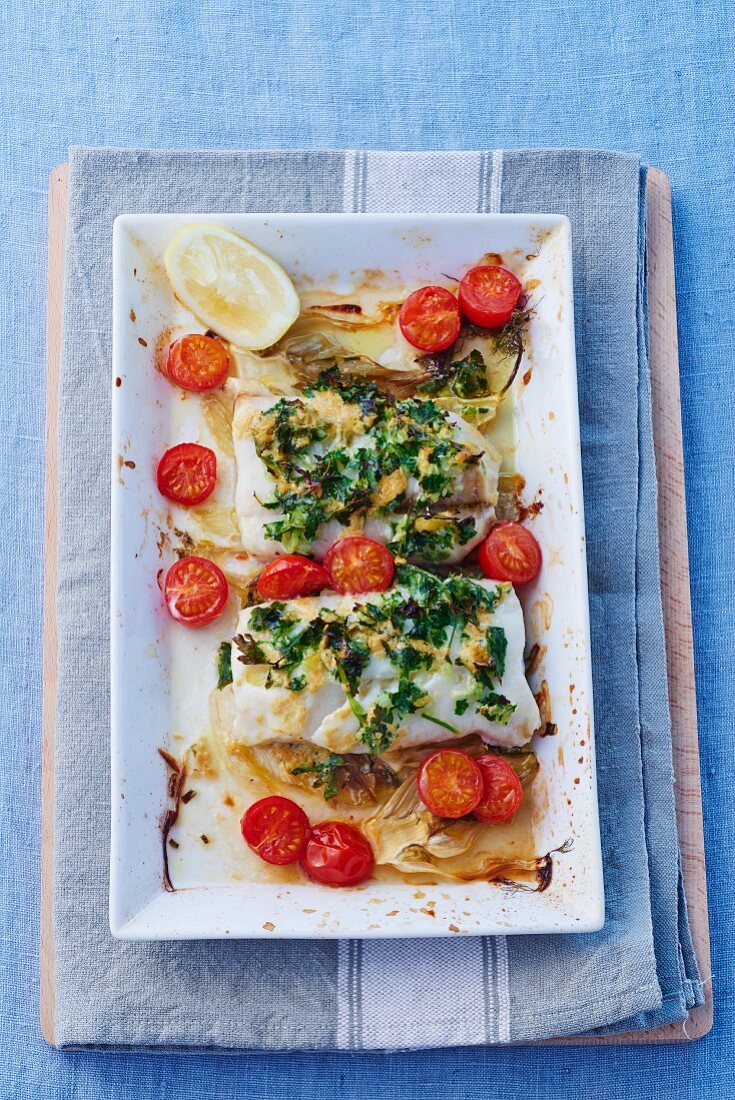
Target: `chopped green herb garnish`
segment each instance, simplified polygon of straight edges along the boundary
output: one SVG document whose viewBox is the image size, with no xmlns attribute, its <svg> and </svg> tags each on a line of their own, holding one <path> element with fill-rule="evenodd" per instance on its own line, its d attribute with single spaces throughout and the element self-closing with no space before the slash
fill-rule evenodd
<svg viewBox="0 0 735 1100">
<path fill-rule="evenodd" d="M 489 721 L 506 725 L 516 709 L 516 704 L 512 703 L 504 696 L 497 693 L 495 689 L 495 676 L 493 671 L 484 667 L 476 669 L 476 689 L 474 694 L 476 709 L 481 714 Z"/>
<path fill-rule="evenodd" d="M 451 732 L 457 734 L 461 732 L 457 727 L 423 711 L 423 716 L 426 720 Z"/>
<path fill-rule="evenodd" d="M 490 392 L 489 388 L 487 367 L 481 351 L 474 349 L 464 359 L 454 361 L 439 360 L 434 367 L 432 377 L 418 388 L 420 392 L 433 395 L 451 393 L 463 400 L 469 400 L 480 397 L 487 396 Z"/>
<path fill-rule="evenodd" d="M 486 396 L 489 391 L 486 365 L 482 354 L 477 350 L 472 350 L 467 357 L 451 365 L 454 370 L 454 376 L 451 383 L 451 390 L 456 396 L 466 400 Z"/>
<path fill-rule="evenodd" d="M 488 721 L 506 725 L 517 708 L 515 703 L 511 703 L 506 697 L 499 695 L 493 695 L 489 701 L 477 707 L 478 712 L 482 714 Z"/>
<path fill-rule="evenodd" d="M 312 785 L 316 788 L 323 787 L 325 800 L 329 800 L 337 795 L 339 790 L 337 775 L 338 769 L 345 764 L 344 758 L 336 754 L 330 754 L 327 759 L 314 761 L 310 764 L 298 766 L 291 771 L 291 775 L 314 773 L 316 777 Z"/>
<path fill-rule="evenodd" d="M 217 653 L 217 689 L 220 690 L 232 682 L 232 667 L 231 663 L 232 643 L 225 641 L 220 644 Z"/>
<path fill-rule="evenodd" d="M 507 637 L 503 628 L 491 626 L 488 630 L 488 651 L 492 662 L 493 668 L 499 678 L 502 678 L 505 670 L 505 666 L 507 649 Z"/>
</svg>

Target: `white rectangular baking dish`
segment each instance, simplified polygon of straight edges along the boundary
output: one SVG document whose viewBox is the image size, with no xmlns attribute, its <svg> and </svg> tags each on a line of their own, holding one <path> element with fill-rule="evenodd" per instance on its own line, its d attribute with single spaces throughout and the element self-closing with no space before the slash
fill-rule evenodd
<svg viewBox="0 0 735 1100">
<path fill-rule="evenodd" d="M 124 215 L 115 221 L 113 248 L 114 288 L 111 581 L 111 720 L 112 788 L 110 922 L 113 935 L 127 939 L 426 936 L 595 931 L 605 920 L 596 789 L 587 586 L 573 314 L 570 227 L 566 218 L 549 215 L 217 215 Z M 539 855 L 573 843 L 554 855 L 552 882 L 543 894 L 479 882 L 431 886 L 432 907 L 416 901 L 414 884 L 374 882 L 352 890 L 234 880 L 230 875 L 231 853 L 220 867 L 209 851 L 206 867 L 192 860 L 183 889 L 164 890 L 160 823 L 167 806 L 165 766 L 157 750 L 168 745 L 173 730 L 206 727 L 212 653 L 222 630 L 176 631 L 163 608 L 156 576 L 167 562 L 164 549 L 172 518 L 155 485 L 155 463 L 164 449 L 179 438 L 194 410 L 155 368 L 170 338 L 194 326 L 173 297 L 161 264 L 164 248 L 178 227 L 196 220 L 228 225 L 276 258 L 300 286 L 318 286 L 345 293 L 371 270 L 412 287 L 472 265 L 486 252 L 501 253 L 533 287 L 534 311 L 515 413 L 518 470 L 525 476 L 528 501 L 540 494 L 545 506 L 532 522 L 546 558 L 540 578 L 522 593 L 529 647 L 537 640 L 542 644 L 542 659 L 531 680 L 535 691 L 546 680 L 557 736 L 536 739 L 541 770 L 531 789 Z"/>
</svg>

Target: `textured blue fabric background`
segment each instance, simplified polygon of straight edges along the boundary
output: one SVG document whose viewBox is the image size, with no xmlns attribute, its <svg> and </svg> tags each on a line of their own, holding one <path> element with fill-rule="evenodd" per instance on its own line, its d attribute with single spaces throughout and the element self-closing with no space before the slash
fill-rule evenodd
<svg viewBox="0 0 735 1100">
<path fill-rule="evenodd" d="M 0 15 L 0 326 L 2 354 L 0 457 L 0 534 L 5 560 L 0 587 L 0 837 L 0 1096 L 10 1098 L 218 1098 L 435 1096 L 447 1100 L 469 1097 L 730 1097 L 735 1090 L 731 1046 L 735 1023 L 731 851 L 735 825 L 731 787 L 735 773 L 730 716 L 735 684 L 735 596 L 732 570 L 734 462 L 733 315 L 735 210 L 732 205 L 735 122 L 732 98 L 733 30 L 726 0 L 674 5 L 657 0 L 542 0 L 516 7 L 494 0 L 394 0 L 290 0 L 119 0 L 92 6 L 79 0 L 6 0 Z M 46 194 L 48 172 L 72 143 L 207 148 L 287 147 L 480 148 L 556 145 L 608 147 L 636 152 L 669 172 L 673 186 L 693 594 L 717 1018 L 714 1032 L 700 1044 L 676 1048 L 460 1051 L 411 1055 L 219 1056 L 54 1053 L 45 1048 L 37 1024 L 37 944 L 42 544 L 43 408 Z"/>
</svg>

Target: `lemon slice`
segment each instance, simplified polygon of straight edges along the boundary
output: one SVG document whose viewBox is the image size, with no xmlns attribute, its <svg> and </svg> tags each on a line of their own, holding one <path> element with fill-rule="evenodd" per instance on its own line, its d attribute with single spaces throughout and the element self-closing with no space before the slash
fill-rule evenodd
<svg viewBox="0 0 735 1100">
<path fill-rule="evenodd" d="M 280 265 L 254 245 L 229 229 L 214 224 L 198 223 L 183 227 L 169 243 L 164 254 L 164 266 L 176 296 L 200 321 L 226 340 L 243 349 L 261 350 L 274 344 L 295 321 L 300 311 L 300 302 L 291 280 Z"/>
</svg>

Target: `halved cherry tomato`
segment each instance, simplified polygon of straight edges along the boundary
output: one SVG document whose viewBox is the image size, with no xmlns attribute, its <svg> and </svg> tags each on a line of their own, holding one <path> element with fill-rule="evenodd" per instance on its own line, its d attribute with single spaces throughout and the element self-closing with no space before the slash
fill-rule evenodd
<svg viewBox="0 0 735 1100">
<path fill-rule="evenodd" d="M 368 840 L 354 827 L 343 821 L 328 821 L 313 825 L 301 863 L 303 870 L 312 880 L 325 885 L 340 886 L 353 886 L 363 881 L 371 875 L 374 865 L 374 856 Z"/>
<path fill-rule="evenodd" d="M 541 549 L 536 539 L 527 528 L 514 521 L 506 521 L 494 527 L 478 549 L 478 561 L 485 576 L 496 581 L 507 582 L 517 585 L 528 583 L 538 575 L 542 562 Z"/>
<path fill-rule="evenodd" d="M 195 556 L 187 556 L 175 562 L 167 572 L 164 584 L 166 604 L 169 612 L 176 621 L 188 626 L 200 626 L 213 620 L 223 611 L 228 599 L 228 585 L 225 576 L 215 563 L 207 559 Z"/>
<path fill-rule="evenodd" d="M 306 848 L 310 829 L 307 815 L 296 803 L 285 797 L 275 795 L 263 798 L 251 805 L 241 819 L 241 831 L 246 844 L 262 859 L 269 864 L 282 865 L 293 863 L 302 857 Z"/>
<path fill-rule="evenodd" d="M 198 392 L 210 389 L 223 383 L 228 375 L 230 364 L 230 357 L 228 351 L 218 339 L 200 334 L 189 334 L 171 344 L 168 353 L 166 372 L 170 380 L 187 390 Z"/>
<path fill-rule="evenodd" d="M 457 749 L 438 749 L 425 758 L 418 770 L 417 780 L 420 797 L 431 813 L 443 818 L 459 818 L 473 811 L 483 796 L 483 782 L 482 775 L 474 760 L 467 754 Z"/>
<path fill-rule="evenodd" d="M 294 554 L 280 557 L 266 565 L 259 577 L 256 586 L 257 593 L 263 600 L 287 600 L 312 595 L 319 592 L 330 584 L 329 575 L 324 567 L 305 556 Z"/>
<path fill-rule="evenodd" d="M 476 763 L 481 772 L 483 780 L 483 793 L 480 801 L 474 810 L 475 816 L 486 823 L 497 824 L 510 820 L 519 809 L 523 796 L 523 787 L 517 774 L 508 762 L 499 756 L 489 754 L 476 759 Z"/>
<path fill-rule="evenodd" d="M 168 449 L 160 459 L 157 469 L 157 483 L 159 491 L 168 498 L 178 503 L 192 505 L 200 503 L 210 496 L 215 487 L 217 470 L 216 455 L 211 449 L 194 443 L 183 443 Z"/>
<path fill-rule="evenodd" d="M 478 326 L 491 329 L 500 328 L 508 322 L 517 304 L 523 288 L 516 276 L 506 269 L 499 266 L 482 265 L 474 268 L 467 272 L 461 281 L 459 289 L 459 302 L 463 313 L 468 320 Z"/>
<path fill-rule="evenodd" d="M 461 321 L 460 308 L 455 296 L 445 288 L 437 286 L 425 286 L 414 292 L 403 302 L 399 314 L 399 323 L 401 331 L 408 342 L 420 350 L 429 353 L 445 350 L 456 340 L 460 330 Z"/>
<path fill-rule="evenodd" d="M 395 570 L 395 565 L 392 555 L 383 545 L 371 539 L 359 535 L 338 540 L 330 547 L 324 559 L 324 566 L 329 575 L 333 589 L 342 594 L 357 594 L 375 591 L 383 591 L 391 584 Z"/>
</svg>

